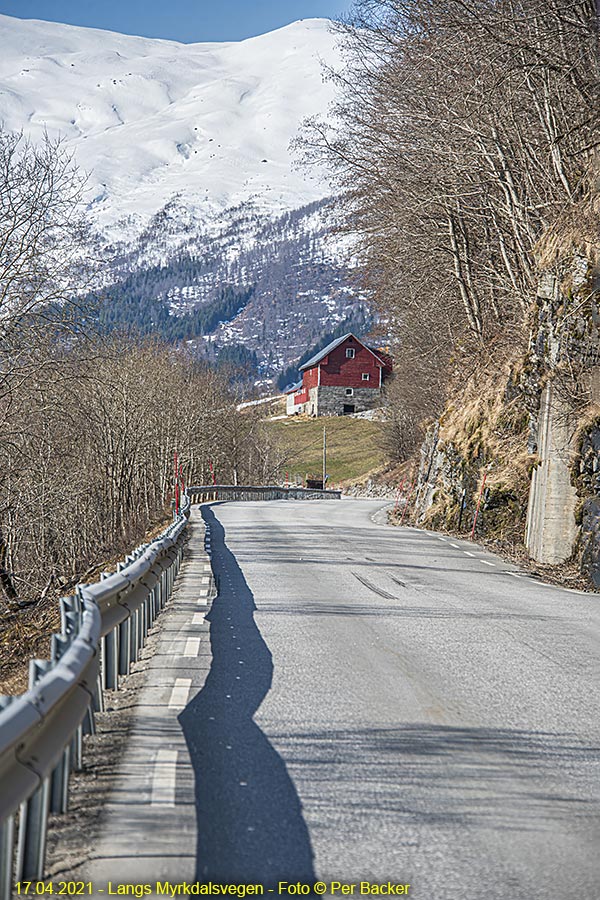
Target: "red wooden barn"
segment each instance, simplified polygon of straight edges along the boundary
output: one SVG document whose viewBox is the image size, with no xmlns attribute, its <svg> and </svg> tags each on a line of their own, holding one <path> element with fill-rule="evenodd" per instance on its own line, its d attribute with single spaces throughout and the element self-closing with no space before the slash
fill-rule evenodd
<svg viewBox="0 0 600 900">
<path fill-rule="evenodd" d="M 301 382 L 288 390 L 287 414 L 303 412 L 316 416 L 351 414 L 380 406 L 382 386 L 392 371 L 392 358 L 381 350 L 369 347 L 351 332 L 331 342 L 301 367 L 303 376 Z"/>
</svg>

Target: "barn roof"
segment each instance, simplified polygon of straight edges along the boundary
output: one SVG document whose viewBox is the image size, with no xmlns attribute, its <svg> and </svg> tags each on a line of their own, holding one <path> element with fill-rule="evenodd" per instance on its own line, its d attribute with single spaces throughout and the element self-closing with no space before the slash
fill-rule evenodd
<svg viewBox="0 0 600 900">
<path fill-rule="evenodd" d="M 379 363 L 383 363 L 379 356 L 352 333 L 350 332 L 334 340 L 310 359 L 303 365 L 299 367 L 301 371 L 311 368 L 316 365 L 326 356 L 349 338 L 353 338 L 358 343 L 374 355 Z"/>
<path fill-rule="evenodd" d="M 287 394 L 294 393 L 302 388 L 302 381 L 300 381 L 285 389 L 284 393 Z"/>
</svg>

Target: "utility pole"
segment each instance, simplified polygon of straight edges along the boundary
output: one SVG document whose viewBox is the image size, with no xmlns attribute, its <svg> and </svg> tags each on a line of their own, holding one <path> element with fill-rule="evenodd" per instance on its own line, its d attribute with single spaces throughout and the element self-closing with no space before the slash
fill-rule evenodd
<svg viewBox="0 0 600 900">
<path fill-rule="evenodd" d="M 323 432 L 323 469 L 322 473 L 323 489 L 327 488 L 326 487 L 326 428 L 324 425 Z"/>
</svg>

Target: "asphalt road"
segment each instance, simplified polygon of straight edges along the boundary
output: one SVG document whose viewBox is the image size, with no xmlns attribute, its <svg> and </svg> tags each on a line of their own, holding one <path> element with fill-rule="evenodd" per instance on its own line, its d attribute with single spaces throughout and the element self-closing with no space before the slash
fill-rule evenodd
<svg viewBox="0 0 600 900">
<path fill-rule="evenodd" d="M 325 881 L 410 883 L 414 900 L 550 900 L 597 900 L 600 895 L 600 639 L 600 598 L 543 585 L 473 544 L 413 529 L 386 527 L 381 501 L 228 502 L 203 508 L 220 593 L 206 616 L 206 581 L 199 510 L 194 510 L 190 549 L 137 712 L 129 754 L 125 756 L 91 870 L 93 878 L 139 879 L 153 871 L 172 878 L 264 883 Z"/>
<path fill-rule="evenodd" d="M 493 898 L 597 900 L 600 895 L 600 817 L 599 764 L 600 598 L 541 585 L 502 560 L 470 544 L 412 529 L 395 529 L 377 523 L 381 502 L 343 500 L 336 502 L 288 502 L 220 504 L 205 511 L 221 593 L 210 614 L 213 663 L 204 688 L 180 716 L 196 775 L 198 820 L 198 875 L 215 879 L 385 881 L 410 883 L 413 898 Z"/>
</svg>

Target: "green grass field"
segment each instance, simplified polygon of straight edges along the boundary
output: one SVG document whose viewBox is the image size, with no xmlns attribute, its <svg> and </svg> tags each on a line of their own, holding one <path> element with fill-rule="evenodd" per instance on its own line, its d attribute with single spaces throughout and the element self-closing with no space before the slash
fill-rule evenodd
<svg viewBox="0 0 600 900">
<path fill-rule="evenodd" d="M 377 422 L 347 417 L 325 417 L 314 419 L 294 418 L 268 423 L 279 435 L 286 454 L 285 469 L 293 480 L 295 475 L 300 475 L 303 480 L 307 473 L 320 477 L 322 472 L 322 456 L 323 430 L 325 426 L 327 439 L 327 472 L 329 476 L 329 484 L 357 480 L 382 466 L 386 459 L 381 448 L 381 426 Z"/>
</svg>

